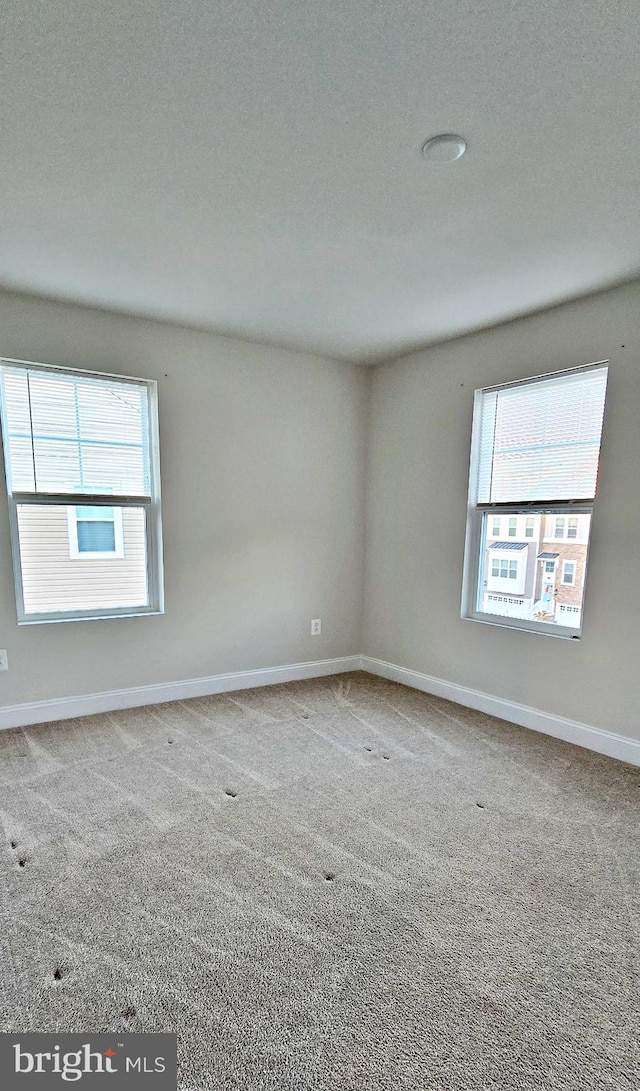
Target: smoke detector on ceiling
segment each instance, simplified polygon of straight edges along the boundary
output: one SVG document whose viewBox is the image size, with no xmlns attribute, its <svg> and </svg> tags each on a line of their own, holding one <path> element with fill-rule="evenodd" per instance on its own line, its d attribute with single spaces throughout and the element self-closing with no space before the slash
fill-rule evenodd
<svg viewBox="0 0 640 1091">
<path fill-rule="evenodd" d="M 464 138 L 458 135 L 450 133 L 437 135 L 427 140 L 422 148 L 423 157 L 428 161 L 434 163 L 441 163 L 452 162 L 460 158 L 466 152 L 467 144 Z"/>
</svg>

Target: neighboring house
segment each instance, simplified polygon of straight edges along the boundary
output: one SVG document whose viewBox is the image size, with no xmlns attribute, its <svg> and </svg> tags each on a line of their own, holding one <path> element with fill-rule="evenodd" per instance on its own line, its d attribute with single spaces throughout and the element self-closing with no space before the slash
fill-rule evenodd
<svg viewBox="0 0 640 1091">
<path fill-rule="evenodd" d="M 590 515 L 565 516 L 549 515 L 544 517 L 543 524 L 541 563 L 536 593 L 537 601 L 542 602 L 544 611 L 558 623 L 577 627 L 580 623 L 583 597 Z"/>
<path fill-rule="evenodd" d="M 140 508 L 83 507 L 22 505 L 19 509 L 21 556 L 25 605 L 28 612 L 66 611 L 97 608 L 131 607 L 147 603 L 144 510 Z"/>
<path fill-rule="evenodd" d="M 531 618 L 574 627 L 580 626 L 590 515 L 529 515 L 519 513 L 514 515 L 488 515 L 483 582 L 482 608 L 484 612 L 509 617 Z"/>
</svg>

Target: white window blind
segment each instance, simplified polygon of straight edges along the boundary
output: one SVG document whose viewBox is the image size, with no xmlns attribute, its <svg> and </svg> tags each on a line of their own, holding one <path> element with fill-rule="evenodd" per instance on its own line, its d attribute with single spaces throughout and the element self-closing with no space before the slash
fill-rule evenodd
<svg viewBox="0 0 640 1091">
<path fill-rule="evenodd" d="M 5 441 L 10 490 L 17 493 L 109 492 L 128 496 L 149 497 L 151 492 L 147 385 L 124 380 L 114 380 L 55 372 L 50 373 L 8 367 L 3 370 L 4 403 L 7 437 Z"/>
<path fill-rule="evenodd" d="M 593 499 L 595 493 L 607 378 L 607 367 L 598 368 L 551 377 L 499 389 L 482 391 L 477 503 L 495 503 Z"/>
</svg>

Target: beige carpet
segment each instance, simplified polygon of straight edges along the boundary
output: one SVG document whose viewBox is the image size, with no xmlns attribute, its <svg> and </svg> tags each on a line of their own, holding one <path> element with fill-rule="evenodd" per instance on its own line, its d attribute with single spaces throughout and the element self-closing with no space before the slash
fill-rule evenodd
<svg viewBox="0 0 640 1091">
<path fill-rule="evenodd" d="M 0 1026 L 12 1030 L 176 1030 L 181 1088 L 304 1091 L 521 1089 L 634 1091 L 640 1086 L 638 936 L 640 873 L 640 770 L 362 673 L 108 714 L 0 734 L 2 876 Z"/>
</svg>

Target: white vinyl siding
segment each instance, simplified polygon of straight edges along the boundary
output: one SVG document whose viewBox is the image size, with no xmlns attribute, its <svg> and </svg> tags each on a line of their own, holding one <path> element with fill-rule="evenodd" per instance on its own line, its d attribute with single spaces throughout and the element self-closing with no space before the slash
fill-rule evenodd
<svg viewBox="0 0 640 1091">
<path fill-rule="evenodd" d="M 502 552 L 490 545 L 487 554 L 487 564 L 485 588 L 486 592 L 494 592 L 498 591 L 514 595 L 523 595 L 525 591 L 525 586 L 528 558 L 528 550 L 524 549 L 516 551 Z"/>
<path fill-rule="evenodd" d="M 71 557 L 67 511 L 64 506 L 45 506 L 23 505 L 18 507 L 18 520 L 20 531 L 22 574 L 25 612 L 36 613 L 145 606 L 147 601 L 146 548 L 144 513 L 142 508 L 128 508 L 122 511 L 124 558 L 90 559 L 90 554 L 80 560 Z"/>
</svg>

